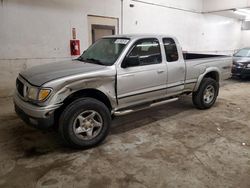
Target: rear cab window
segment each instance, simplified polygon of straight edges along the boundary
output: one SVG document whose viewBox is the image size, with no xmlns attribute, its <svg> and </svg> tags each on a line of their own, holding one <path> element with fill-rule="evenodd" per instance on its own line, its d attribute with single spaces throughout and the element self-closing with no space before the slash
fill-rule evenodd
<svg viewBox="0 0 250 188">
<path fill-rule="evenodd" d="M 173 62 L 178 61 L 179 57 L 177 47 L 175 41 L 171 38 L 163 38 L 163 43 L 166 56 L 166 58 L 168 62 Z"/>
</svg>

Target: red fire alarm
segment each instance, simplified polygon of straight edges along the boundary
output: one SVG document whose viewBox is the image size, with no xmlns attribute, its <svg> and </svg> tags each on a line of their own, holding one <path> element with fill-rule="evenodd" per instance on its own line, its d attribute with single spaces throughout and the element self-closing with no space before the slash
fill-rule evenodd
<svg viewBox="0 0 250 188">
<path fill-rule="evenodd" d="M 80 40 L 70 40 L 70 43 L 71 55 L 74 56 L 80 55 Z"/>
<path fill-rule="evenodd" d="M 70 40 L 70 44 L 71 54 L 72 56 L 76 56 L 80 55 L 80 40 L 76 40 L 76 28 L 72 28 L 72 36 L 73 40 Z"/>
</svg>

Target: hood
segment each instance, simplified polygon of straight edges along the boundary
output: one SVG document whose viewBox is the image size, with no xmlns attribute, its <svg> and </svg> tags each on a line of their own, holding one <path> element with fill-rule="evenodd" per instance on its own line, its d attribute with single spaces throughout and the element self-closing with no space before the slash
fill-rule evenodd
<svg viewBox="0 0 250 188">
<path fill-rule="evenodd" d="M 21 72 L 20 75 L 33 85 L 40 86 L 47 82 L 60 78 L 69 76 L 77 74 L 81 74 L 88 73 L 93 71 L 97 71 L 103 69 L 103 66 L 101 65 L 94 64 L 83 62 L 76 60 L 67 60 L 69 61 L 65 61 L 47 64 L 43 65 L 35 66 L 26 70 L 26 71 Z"/>
<path fill-rule="evenodd" d="M 237 63 L 248 64 L 250 63 L 250 57 L 233 57 L 233 62 Z"/>
</svg>

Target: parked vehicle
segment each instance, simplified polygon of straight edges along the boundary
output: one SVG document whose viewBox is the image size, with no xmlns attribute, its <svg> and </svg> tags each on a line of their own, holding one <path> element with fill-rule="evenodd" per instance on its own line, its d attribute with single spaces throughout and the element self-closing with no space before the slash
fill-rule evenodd
<svg viewBox="0 0 250 188">
<path fill-rule="evenodd" d="M 250 48 L 245 48 L 241 49 L 234 54 L 233 59 L 232 76 L 243 78 L 250 76 Z"/>
<path fill-rule="evenodd" d="M 19 74 L 16 84 L 16 92 L 14 97 L 15 109 L 17 113 L 25 122 L 39 128 L 48 128 L 58 123 L 60 133 L 64 141 L 72 147 L 79 148 L 87 148 L 95 146 L 103 141 L 109 132 L 111 121 L 113 117 L 127 114 L 136 111 L 166 103 L 176 101 L 180 95 L 188 94 L 192 94 L 193 104 L 199 109 L 207 109 L 213 106 L 219 92 L 219 84 L 220 80 L 231 77 L 231 71 L 232 57 L 223 56 L 185 53 L 184 57 L 181 48 L 176 38 L 168 36 L 148 35 L 117 35 L 100 39 L 87 49 L 78 59 L 38 66 L 25 71 Z"/>
</svg>

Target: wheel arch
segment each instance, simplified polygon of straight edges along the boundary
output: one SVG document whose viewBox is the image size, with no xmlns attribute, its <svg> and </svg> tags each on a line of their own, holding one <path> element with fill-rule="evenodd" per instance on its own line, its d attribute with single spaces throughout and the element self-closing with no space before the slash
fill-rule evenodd
<svg viewBox="0 0 250 188">
<path fill-rule="evenodd" d="M 63 103 L 65 104 L 63 105 L 67 105 L 76 99 L 80 98 L 85 97 L 93 98 L 105 104 L 110 111 L 112 110 L 112 106 L 110 101 L 108 97 L 101 91 L 96 89 L 83 89 L 74 92 L 64 99 Z"/>
<path fill-rule="evenodd" d="M 95 99 L 103 103 L 107 107 L 110 112 L 112 111 L 112 105 L 110 100 L 102 91 L 95 89 L 81 89 L 83 90 L 79 90 L 72 93 L 63 100 L 63 104 L 60 108 L 56 110 L 54 116 L 56 125 L 58 121 L 61 114 L 66 107 L 67 106 L 75 100 L 81 98 L 86 97 Z"/>
<path fill-rule="evenodd" d="M 219 83 L 220 81 L 220 70 L 217 68 L 208 68 L 203 74 L 199 76 L 197 83 L 195 86 L 194 91 L 197 91 L 201 83 L 204 78 L 211 78 L 215 80 Z"/>
</svg>

